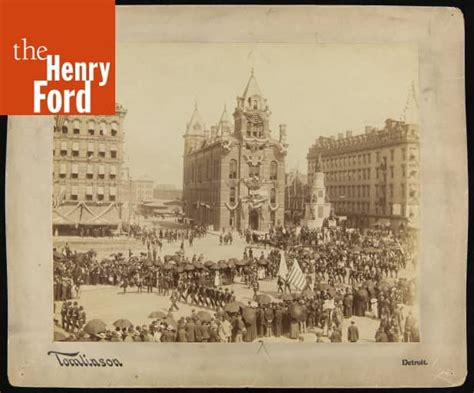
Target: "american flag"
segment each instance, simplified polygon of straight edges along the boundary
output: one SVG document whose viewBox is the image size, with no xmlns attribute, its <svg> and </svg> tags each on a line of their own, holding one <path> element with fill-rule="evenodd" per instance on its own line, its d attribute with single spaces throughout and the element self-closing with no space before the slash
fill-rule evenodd
<svg viewBox="0 0 474 393">
<path fill-rule="evenodd" d="M 297 260 L 295 260 L 288 274 L 288 279 L 287 277 L 288 282 L 301 291 L 305 287 L 306 281 L 305 275 L 303 273 L 301 269 Z"/>
</svg>

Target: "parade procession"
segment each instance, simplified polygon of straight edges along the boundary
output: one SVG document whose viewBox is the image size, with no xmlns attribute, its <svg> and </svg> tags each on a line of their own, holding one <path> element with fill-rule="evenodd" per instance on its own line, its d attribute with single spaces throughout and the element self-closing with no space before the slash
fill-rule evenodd
<svg viewBox="0 0 474 393">
<path fill-rule="evenodd" d="M 253 70 L 230 118 L 225 105 L 217 124 L 206 126 L 197 103 L 185 128 L 181 191 L 160 183 L 157 187 L 149 177 L 133 178 L 124 157 L 124 124 L 128 110 L 117 104 L 114 116 L 58 116 L 54 132 L 53 225 L 54 341 L 81 341 L 209 343 L 287 342 L 346 343 L 419 342 L 418 224 L 419 212 L 419 130 L 413 114 L 416 105 L 414 85 L 410 87 L 402 120 L 387 119 L 382 128 L 368 127 L 362 135 L 340 134 L 337 138 L 321 136 L 300 155 L 307 154 L 307 174 L 289 170 L 286 162 L 292 137 L 285 124 L 279 124 L 277 136 L 271 129 L 271 112 Z M 164 176 L 166 171 L 158 166 L 154 178 Z"/>
</svg>

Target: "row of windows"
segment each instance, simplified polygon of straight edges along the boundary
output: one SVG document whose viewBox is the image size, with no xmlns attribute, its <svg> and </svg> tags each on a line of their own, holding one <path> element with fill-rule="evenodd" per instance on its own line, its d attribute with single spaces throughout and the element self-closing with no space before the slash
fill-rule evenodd
<svg viewBox="0 0 474 393">
<path fill-rule="evenodd" d="M 98 123 L 95 120 L 91 119 L 88 120 L 85 128 L 87 129 L 87 135 L 91 136 L 98 135 L 103 135 L 115 137 L 118 135 L 118 124 L 116 121 L 112 121 L 109 125 L 104 119 Z M 75 135 L 81 135 L 81 121 L 77 119 L 70 121 L 66 119 L 59 130 L 55 126 L 55 132 L 59 132 L 59 131 L 63 134 L 67 134 L 71 133 Z"/>
<path fill-rule="evenodd" d="M 353 155 L 331 158 L 324 158 L 322 161 L 322 165 L 323 169 L 328 169 L 339 168 L 358 165 L 370 165 L 372 160 L 372 154 L 370 151 L 369 153 L 353 154 Z M 380 163 L 382 159 L 387 157 L 382 157 L 382 153 L 378 150 L 375 154 L 375 162 Z M 390 161 L 394 161 L 397 154 L 395 149 L 390 149 L 389 154 Z M 406 148 L 404 147 L 399 149 L 401 156 L 401 158 L 404 162 L 406 159 Z M 316 167 L 316 161 L 312 161 L 310 164 L 310 171 L 314 171 Z"/>
<path fill-rule="evenodd" d="M 343 171 L 328 172 L 326 175 L 328 181 L 344 181 L 367 180 L 371 180 L 371 168 L 365 168 L 363 169 Z M 375 168 L 376 180 L 382 179 L 386 180 L 387 176 L 384 171 L 384 170 L 380 168 Z M 395 175 L 395 168 L 392 164 L 388 169 L 389 178 L 393 179 Z M 404 178 L 406 177 L 406 165 L 402 163 L 400 167 L 401 173 L 401 177 Z M 410 172 L 410 176 L 416 176 L 416 171 Z"/>
<path fill-rule="evenodd" d="M 84 200 L 89 201 L 102 201 L 106 202 L 107 200 L 111 202 L 116 201 L 116 196 L 114 195 L 109 195 L 108 198 L 102 194 L 97 194 L 96 196 L 92 195 L 85 195 Z M 68 197 L 70 201 L 78 201 L 80 197 L 76 194 L 72 194 Z"/>
<path fill-rule="evenodd" d="M 220 170 L 219 160 L 206 160 L 206 164 L 200 164 L 196 167 L 192 163 L 187 172 L 188 181 L 195 182 L 202 182 L 204 177 L 205 180 L 219 180 Z M 229 162 L 229 168 L 228 179 L 237 179 L 238 171 L 237 160 L 231 159 Z M 270 180 L 274 181 L 278 180 L 278 164 L 275 160 L 270 163 Z M 249 177 L 260 177 L 260 165 L 248 165 Z"/>
<path fill-rule="evenodd" d="M 80 128 L 75 128 L 71 130 L 66 126 L 62 126 L 61 133 L 66 135 L 71 133 L 74 135 L 81 135 L 81 131 Z M 100 135 L 101 136 L 107 136 L 107 131 L 102 129 L 98 130 L 98 132 L 97 133 L 95 129 L 88 129 L 87 131 L 87 135 L 90 136 Z M 118 130 L 114 129 L 110 129 L 110 136 L 115 137 L 118 135 Z"/>
<path fill-rule="evenodd" d="M 70 151 L 70 157 L 80 157 L 95 158 L 95 149 L 92 147 L 88 148 L 87 151 L 80 150 L 79 148 L 74 147 L 69 150 L 66 146 L 61 146 L 58 154 L 62 157 L 68 157 Z M 97 157 L 102 158 L 107 158 L 106 149 L 100 146 L 97 153 Z M 116 148 L 111 148 L 109 152 L 109 158 L 114 159 L 118 157 L 118 153 Z M 53 156 L 56 156 L 56 151 L 57 150 L 53 149 Z"/>
<path fill-rule="evenodd" d="M 327 187 L 329 198 L 339 198 L 343 197 L 352 198 L 363 198 L 370 197 L 370 185 L 360 185 L 356 186 L 329 186 Z M 394 185 L 395 184 L 391 183 L 386 186 L 382 185 L 375 184 L 375 195 L 378 199 L 378 197 L 387 196 L 393 199 L 394 195 Z M 406 187 L 405 183 L 400 183 L 400 197 L 404 200 L 406 192 Z"/>
<path fill-rule="evenodd" d="M 363 213 L 368 214 L 370 211 L 370 202 L 335 202 L 334 205 L 335 211 L 338 213 L 347 213 L 351 212 L 358 213 Z"/>
</svg>

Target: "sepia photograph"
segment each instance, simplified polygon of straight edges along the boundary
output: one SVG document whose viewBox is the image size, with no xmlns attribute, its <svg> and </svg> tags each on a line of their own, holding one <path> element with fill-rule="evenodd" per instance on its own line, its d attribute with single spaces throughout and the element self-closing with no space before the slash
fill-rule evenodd
<svg viewBox="0 0 474 393">
<path fill-rule="evenodd" d="M 257 387 L 314 388 L 449 387 L 462 385 L 466 377 L 466 280 L 468 204 L 464 71 L 464 25 L 462 12 L 450 7 L 268 6 L 116 6 L 114 60 L 109 73 L 116 89 L 110 113 L 8 116 L 6 174 L 6 214 L 8 273 L 8 377 L 11 385 L 37 387 Z"/>
<path fill-rule="evenodd" d="M 420 147 L 422 133 L 418 111 L 418 62 L 416 48 L 410 45 L 154 44 L 124 44 L 117 47 L 117 103 L 115 116 L 56 116 L 54 130 L 52 209 L 54 312 L 51 320 L 53 341 L 97 341 L 166 343 L 246 343 L 256 341 L 290 343 L 411 343 L 420 341 L 418 254 L 420 199 Z"/>
</svg>

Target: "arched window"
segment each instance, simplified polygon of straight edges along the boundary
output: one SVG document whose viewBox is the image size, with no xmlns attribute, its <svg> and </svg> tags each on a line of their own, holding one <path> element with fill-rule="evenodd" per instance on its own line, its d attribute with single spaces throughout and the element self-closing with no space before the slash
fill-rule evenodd
<svg viewBox="0 0 474 393">
<path fill-rule="evenodd" d="M 270 180 L 277 180 L 278 176 L 278 164 L 276 161 L 272 161 L 270 165 Z"/>
<path fill-rule="evenodd" d="M 237 162 L 235 159 L 231 159 L 229 163 L 229 178 L 232 179 L 236 179 L 237 177 Z"/>
<path fill-rule="evenodd" d="M 271 204 L 275 204 L 276 202 L 276 192 L 275 188 L 272 188 L 270 192 L 270 202 Z"/>
<path fill-rule="evenodd" d="M 229 200 L 230 203 L 235 203 L 236 201 L 236 189 L 235 187 L 231 187 L 230 189 Z"/>
</svg>

